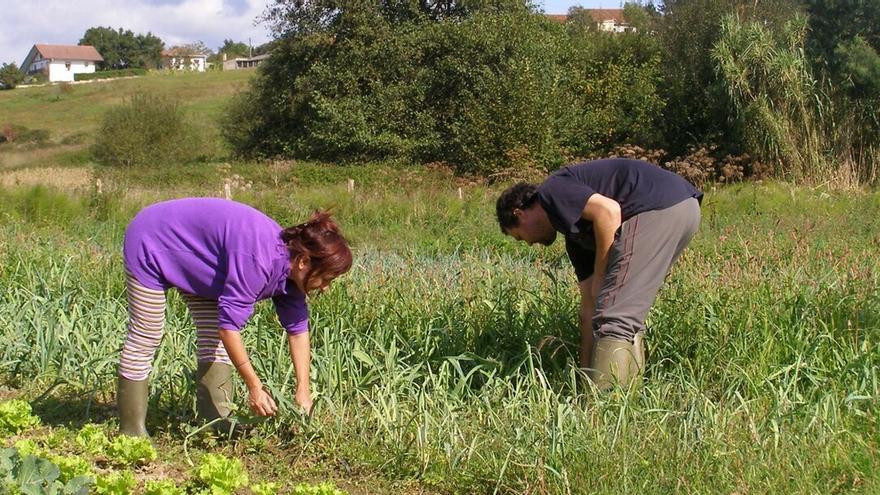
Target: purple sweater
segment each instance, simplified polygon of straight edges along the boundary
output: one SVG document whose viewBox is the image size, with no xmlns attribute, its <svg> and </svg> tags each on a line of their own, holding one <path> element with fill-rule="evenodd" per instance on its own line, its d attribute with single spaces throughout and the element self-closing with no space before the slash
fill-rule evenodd
<svg viewBox="0 0 880 495">
<path fill-rule="evenodd" d="M 290 269 L 289 251 L 280 238 L 281 227 L 263 213 L 247 205 L 217 198 L 187 198 L 157 203 L 144 209 L 136 215 L 126 230 L 124 242 L 124 263 L 127 270 L 145 287 L 158 290 L 166 290 L 173 287 L 182 291 L 218 301 L 218 324 L 221 329 L 240 330 L 252 314 L 256 301 L 272 297 L 281 324 L 290 335 L 308 331 L 308 309 L 304 295 L 288 277 Z"/>
</svg>

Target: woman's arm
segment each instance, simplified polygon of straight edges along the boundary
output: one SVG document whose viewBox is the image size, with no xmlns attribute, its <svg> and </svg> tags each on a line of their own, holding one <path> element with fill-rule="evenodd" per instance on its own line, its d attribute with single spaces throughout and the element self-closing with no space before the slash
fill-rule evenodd
<svg viewBox="0 0 880 495">
<path fill-rule="evenodd" d="M 236 369 L 248 388 L 249 393 L 248 402 L 253 412 L 261 416 L 271 416 L 277 412 L 277 407 L 271 396 L 262 388 L 262 384 L 251 364 L 240 335 L 239 331 L 220 329 L 218 333 L 227 353 Z"/>
<path fill-rule="evenodd" d="M 310 393 L 310 361 L 311 357 L 309 331 L 296 334 L 288 334 L 288 340 L 292 362 L 293 362 L 297 380 L 296 394 L 295 396 L 296 400 L 307 414 L 311 411 L 312 405 L 312 401 Z"/>
</svg>

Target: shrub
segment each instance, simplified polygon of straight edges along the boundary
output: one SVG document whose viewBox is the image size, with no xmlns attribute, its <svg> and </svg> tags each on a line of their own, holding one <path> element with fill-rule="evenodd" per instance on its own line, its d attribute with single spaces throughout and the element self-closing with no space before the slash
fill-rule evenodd
<svg viewBox="0 0 880 495">
<path fill-rule="evenodd" d="M 4 63 L 0 69 L 0 89 L 12 89 L 24 81 L 25 75 L 17 66 L 14 62 L 9 64 Z"/>
<path fill-rule="evenodd" d="M 108 111 L 105 116 L 97 137 L 94 152 L 97 159 L 103 164 L 131 167 L 175 163 L 185 163 L 193 160 L 198 156 L 201 143 L 192 127 L 186 120 L 183 110 L 176 101 L 146 93 L 139 93 L 134 95 L 121 105 Z"/>
<path fill-rule="evenodd" d="M 4 124 L 0 130 L 0 144 L 5 142 L 12 143 L 16 142 L 21 143 L 44 144 L 49 141 L 50 134 L 48 130 L 42 129 L 30 129 L 24 126 L 12 124 Z"/>
<path fill-rule="evenodd" d="M 524 8 L 488 9 L 462 17 L 430 19 L 418 16 L 402 21 L 366 7 L 348 7 L 331 27 L 281 39 L 250 88 L 233 99 L 221 123 L 222 133 L 237 154 L 247 156 L 281 156 L 343 161 L 354 159 L 447 162 L 463 173 L 488 174 L 512 168 L 546 169 L 560 165 L 569 155 L 583 155 L 607 148 L 622 139 L 649 140 L 663 103 L 655 90 L 659 60 L 659 49 L 650 37 L 570 31 Z"/>
</svg>

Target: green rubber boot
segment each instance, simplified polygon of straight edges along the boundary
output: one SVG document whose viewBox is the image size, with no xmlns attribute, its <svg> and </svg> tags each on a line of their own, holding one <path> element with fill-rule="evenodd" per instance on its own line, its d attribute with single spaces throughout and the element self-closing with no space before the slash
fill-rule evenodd
<svg viewBox="0 0 880 495">
<path fill-rule="evenodd" d="M 198 363 L 195 376 L 197 399 L 197 408 L 198 416 L 206 421 L 212 421 L 221 418 L 227 418 L 231 413 L 230 405 L 233 401 L 232 374 L 233 367 L 229 364 L 218 362 Z M 214 429 L 224 433 L 229 432 L 232 425 L 230 421 L 219 421 L 214 424 Z"/>
<path fill-rule="evenodd" d="M 145 424 L 148 406 L 149 388 L 149 380 L 135 381 L 118 376 L 117 403 L 120 429 L 120 433 L 131 436 L 140 437 L 149 437 Z"/>
<path fill-rule="evenodd" d="M 639 332 L 633 342 L 621 340 L 611 337 L 603 337 L 596 340 L 593 352 L 593 362 L 590 374 L 591 378 L 600 390 L 607 390 L 616 386 L 626 388 L 641 382 L 641 376 L 644 366 L 644 354 L 643 335 Z"/>
</svg>

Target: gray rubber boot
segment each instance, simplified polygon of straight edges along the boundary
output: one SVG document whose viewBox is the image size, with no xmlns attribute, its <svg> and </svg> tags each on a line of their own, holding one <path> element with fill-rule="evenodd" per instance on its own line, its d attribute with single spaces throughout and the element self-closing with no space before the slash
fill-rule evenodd
<svg viewBox="0 0 880 495">
<path fill-rule="evenodd" d="M 644 355 L 643 336 L 637 335 L 635 343 L 609 337 L 597 338 L 594 346 L 590 376 L 599 389 L 606 390 L 616 385 L 626 388 L 636 383 L 640 382 L 642 369 L 644 365 Z"/>
<path fill-rule="evenodd" d="M 219 418 L 225 418 L 230 415 L 233 398 L 232 375 L 233 367 L 229 364 L 218 362 L 198 363 L 195 376 L 197 399 L 197 408 L 198 416 L 206 421 L 212 421 Z M 219 421 L 214 424 L 214 429 L 224 433 L 229 432 L 232 424 L 228 421 Z"/>
<path fill-rule="evenodd" d="M 118 410 L 120 433 L 131 436 L 140 437 L 149 437 L 145 424 L 148 406 L 149 390 L 149 380 L 133 381 L 119 375 L 116 401 Z"/>
</svg>

